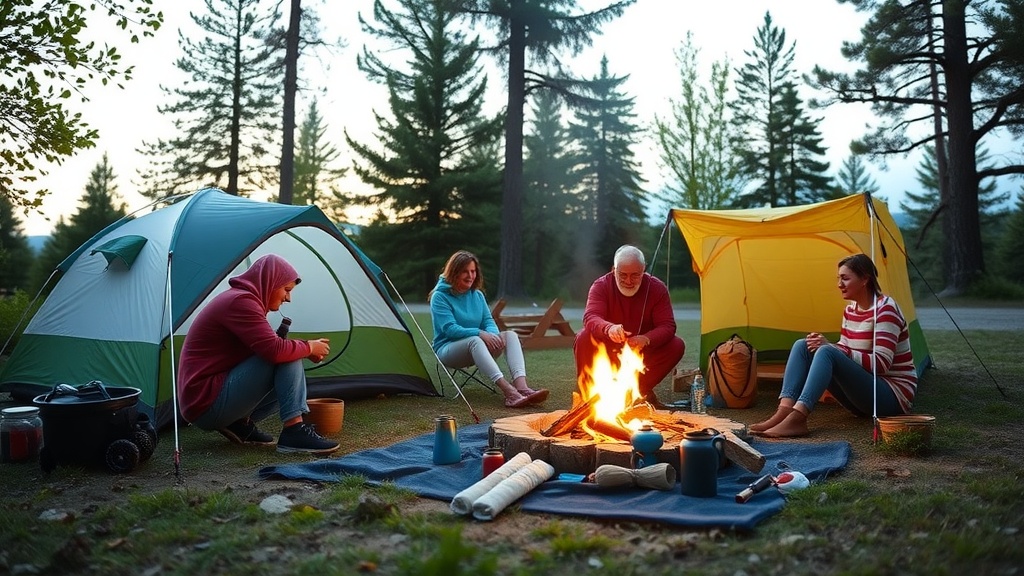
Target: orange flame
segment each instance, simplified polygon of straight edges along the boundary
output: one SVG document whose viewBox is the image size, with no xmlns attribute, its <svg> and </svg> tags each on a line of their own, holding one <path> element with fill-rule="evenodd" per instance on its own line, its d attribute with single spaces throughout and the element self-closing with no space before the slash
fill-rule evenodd
<svg viewBox="0 0 1024 576">
<path fill-rule="evenodd" d="M 591 368 L 585 370 L 580 384 L 584 402 L 598 393 L 601 397 L 593 407 L 593 418 L 635 430 L 639 428 L 640 422 L 635 420 L 627 424 L 621 421 L 619 415 L 632 406 L 635 401 L 641 398 L 638 381 L 640 373 L 645 371 L 642 355 L 627 345 L 623 346 L 618 358 L 618 367 L 613 363 L 603 343 L 597 343 L 597 347 Z M 603 436 L 584 425 L 584 429 L 594 437 Z"/>
</svg>

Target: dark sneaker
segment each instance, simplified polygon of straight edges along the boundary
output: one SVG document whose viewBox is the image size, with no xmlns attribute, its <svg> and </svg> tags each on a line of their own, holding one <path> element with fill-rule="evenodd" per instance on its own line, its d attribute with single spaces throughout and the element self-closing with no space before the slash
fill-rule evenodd
<svg viewBox="0 0 1024 576">
<path fill-rule="evenodd" d="M 233 443 L 243 445 L 243 444 L 254 445 L 272 445 L 275 443 L 272 435 L 259 430 L 251 419 L 247 417 L 239 420 L 218 431 Z"/>
<path fill-rule="evenodd" d="M 341 444 L 326 439 L 317 433 L 314 425 L 306 423 L 299 423 L 283 429 L 277 442 L 277 451 L 284 453 L 300 453 L 325 454 L 338 450 Z"/>
</svg>

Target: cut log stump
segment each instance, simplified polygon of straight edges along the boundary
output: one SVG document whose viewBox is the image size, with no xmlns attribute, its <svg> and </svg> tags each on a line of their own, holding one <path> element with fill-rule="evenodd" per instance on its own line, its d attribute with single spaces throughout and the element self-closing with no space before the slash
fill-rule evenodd
<svg viewBox="0 0 1024 576">
<path fill-rule="evenodd" d="M 602 464 L 612 464 L 629 468 L 632 450 L 628 441 L 598 442 L 588 439 L 574 439 L 568 433 L 546 436 L 542 433 L 560 421 L 564 422 L 569 411 L 561 410 L 547 413 L 524 414 L 495 420 L 489 430 L 490 445 L 500 448 L 507 459 L 525 451 L 534 459 L 540 459 L 554 466 L 556 473 L 589 474 Z M 647 408 L 635 408 L 623 415 L 626 422 L 633 418 L 650 421 L 665 437 L 665 444 L 656 454 L 657 461 L 667 463 L 679 470 L 679 445 L 685 432 L 713 427 L 726 437 L 725 453 L 728 460 L 753 473 L 758 473 L 764 467 L 764 457 L 745 441 L 749 438 L 744 424 L 720 417 L 679 412 L 654 411 Z"/>
</svg>

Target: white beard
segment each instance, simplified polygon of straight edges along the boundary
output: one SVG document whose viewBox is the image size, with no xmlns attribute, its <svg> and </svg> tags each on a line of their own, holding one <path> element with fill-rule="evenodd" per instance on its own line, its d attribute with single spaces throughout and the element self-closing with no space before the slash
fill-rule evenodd
<svg viewBox="0 0 1024 576">
<path fill-rule="evenodd" d="M 632 288 L 625 288 L 616 278 L 616 285 L 621 294 L 626 297 L 631 297 L 637 294 L 640 288 L 641 282 Z"/>
</svg>

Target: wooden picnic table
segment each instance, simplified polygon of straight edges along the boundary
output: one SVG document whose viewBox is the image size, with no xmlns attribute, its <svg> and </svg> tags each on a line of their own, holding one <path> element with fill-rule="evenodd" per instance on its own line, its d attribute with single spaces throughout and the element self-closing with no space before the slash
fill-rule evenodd
<svg viewBox="0 0 1024 576">
<path fill-rule="evenodd" d="M 507 304 L 504 299 L 498 300 L 493 307 L 491 313 L 500 331 L 511 330 L 519 335 L 524 349 L 547 349 L 571 347 L 575 339 L 575 332 L 561 313 L 562 303 L 561 299 L 555 298 L 543 313 L 535 314 L 502 314 Z"/>
</svg>

